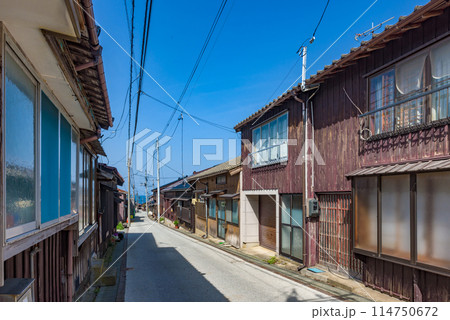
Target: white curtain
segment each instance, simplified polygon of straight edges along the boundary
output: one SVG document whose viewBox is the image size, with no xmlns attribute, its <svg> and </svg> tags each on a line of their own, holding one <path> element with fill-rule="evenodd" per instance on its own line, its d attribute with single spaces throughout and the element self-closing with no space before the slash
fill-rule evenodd
<svg viewBox="0 0 450 320">
<path fill-rule="evenodd" d="M 431 65 L 432 73 L 433 80 L 438 81 L 444 80 L 450 76 L 450 41 L 446 41 L 431 49 L 430 56 Z"/>
<path fill-rule="evenodd" d="M 401 95 L 405 95 L 411 92 L 421 89 L 423 86 L 423 76 L 425 61 L 427 54 L 423 53 L 415 57 L 414 58 L 398 64 L 395 69 L 395 76 L 396 86 L 398 91 Z"/>
</svg>

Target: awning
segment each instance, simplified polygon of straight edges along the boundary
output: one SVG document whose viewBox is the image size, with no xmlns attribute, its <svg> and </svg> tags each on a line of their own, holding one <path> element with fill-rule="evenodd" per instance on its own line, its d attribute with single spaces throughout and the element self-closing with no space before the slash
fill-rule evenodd
<svg viewBox="0 0 450 320">
<path fill-rule="evenodd" d="M 210 194 L 215 195 L 220 195 L 225 193 L 227 191 L 225 190 L 213 190 L 215 191 L 210 191 Z"/>
<path fill-rule="evenodd" d="M 240 195 L 239 193 L 235 193 L 233 194 L 223 194 L 219 196 L 219 198 L 223 198 L 228 199 L 238 198 Z"/>
<path fill-rule="evenodd" d="M 185 198 L 179 197 L 181 198 L 170 198 L 170 200 L 175 201 L 189 201 L 193 199 L 189 198 Z"/>
<path fill-rule="evenodd" d="M 205 190 L 194 190 L 193 193 L 201 193 L 205 192 Z"/>
<path fill-rule="evenodd" d="M 450 170 L 450 159 L 446 159 L 442 160 L 436 160 L 422 161 L 410 163 L 397 164 L 377 166 L 370 167 L 358 169 L 347 174 L 346 175 L 347 178 L 358 176 L 382 175 L 389 174 L 413 173 L 414 172 L 424 172 L 446 170 Z"/>
<path fill-rule="evenodd" d="M 209 198 L 213 196 L 212 194 L 208 194 L 206 193 L 199 196 L 206 198 Z"/>
</svg>

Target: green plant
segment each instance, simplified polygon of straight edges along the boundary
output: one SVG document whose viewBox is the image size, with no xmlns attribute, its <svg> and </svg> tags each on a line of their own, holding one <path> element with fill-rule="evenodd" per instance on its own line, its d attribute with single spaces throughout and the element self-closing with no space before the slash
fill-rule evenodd
<svg viewBox="0 0 450 320">
<path fill-rule="evenodd" d="M 116 228 L 118 230 L 124 230 L 124 228 L 122 222 L 119 222 Z"/>
<path fill-rule="evenodd" d="M 164 217 L 160 217 L 159 221 L 160 219 L 160 222 L 164 222 L 165 218 L 164 220 Z"/>
<path fill-rule="evenodd" d="M 274 256 L 271 257 L 267 260 L 265 261 L 269 264 L 274 264 L 279 260 Z"/>
<path fill-rule="evenodd" d="M 172 223 L 176 226 L 180 225 L 179 224 L 179 221 L 177 220 L 176 220 Z"/>
</svg>

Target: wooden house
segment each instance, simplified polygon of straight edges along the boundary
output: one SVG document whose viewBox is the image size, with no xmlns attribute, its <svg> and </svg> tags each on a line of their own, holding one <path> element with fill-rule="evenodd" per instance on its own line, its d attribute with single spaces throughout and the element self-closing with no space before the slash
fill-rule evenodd
<svg viewBox="0 0 450 320">
<path fill-rule="evenodd" d="M 38 301 L 71 301 L 87 276 L 92 254 L 97 251 L 98 243 L 96 172 L 97 155 L 105 155 L 98 140 L 102 129 L 107 130 L 113 123 L 106 86 L 103 63 L 91 0 L 75 1 L 55 0 L 29 1 L 19 0 L 14 2 L 4 1 L 0 3 L 0 89 L 1 93 L 0 187 L 0 286 L 22 279 L 32 279 L 33 300 Z"/>
<path fill-rule="evenodd" d="M 186 182 L 185 178 L 181 178 L 171 182 L 160 187 L 160 216 L 173 222 L 176 220 L 185 224 L 189 229 L 192 225 L 190 210 L 190 203 L 192 194 L 191 191 L 192 188 L 190 184 Z M 155 201 L 155 205 L 153 208 L 153 215 L 157 217 L 157 204 Z M 156 188 L 152 190 L 154 199 L 157 199 L 157 190 Z"/>
<path fill-rule="evenodd" d="M 447 246 L 450 241 L 450 141 L 449 137 L 450 111 L 449 95 L 450 77 L 450 2 L 442 0 L 433 0 L 423 6 L 416 7 L 413 12 L 366 41 L 309 78 L 305 86 L 299 85 L 236 126 L 236 130 L 242 132 L 243 145 L 242 150 L 243 161 L 250 156 L 249 165 L 243 167 L 243 183 L 241 195 L 242 216 L 250 216 L 259 227 L 249 230 L 251 236 L 243 236 L 266 246 L 268 236 L 280 254 L 293 255 L 293 248 L 301 248 L 303 254 L 296 255 L 308 266 L 317 265 L 332 269 L 362 281 L 366 285 L 405 300 L 414 301 L 448 301 L 450 284 L 450 254 Z M 280 129 L 271 131 L 273 121 L 288 113 L 287 136 Z M 299 140 L 288 141 L 287 155 L 280 160 L 284 141 L 272 143 L 272 138 L 279 138 Z M 304 236 L 295 236 L 293 220 L 301 226 Z M 271 217 L 272 230 L 268 232 L 265 223 L 266 215 Z M 272 195 L 273 201 L 267 206 L 262 192 Z M 272 152 L 279 157 L 277 163 L 270 163 Z M 271 215 L 263 213 L 271 206 Z M 277 232 L 275 239 L 270 232 Z"/>
<path fill-rule="evenodd" d="M 241 158 L 238 157 L 202 171 L 187 178 L 188 181 L 194 186 L 192 204 L 192 213 L 195 218 L 195 232 L 198 234 L 222 239 L 227 242 L 236 247 L 241 247 L 240 234 L 239 201 L 240 196 Z"/>
<path fill-rule="evenodd" d="M 124 211 L 123 203 L 125 199 L 122 197 L 123 193 L 120 193 L 117 186 L 123 186 L 124 180 L 116 168 L 99 162 L 97 170 L 97 176 L 99 197 L 98 210 L 99 240 L 100 254 L 102 254 L 106 249 L 112 235 L 116 230 L 117 223 L 124 221 L 125 216 L 123 211 Z"/>
</svg>

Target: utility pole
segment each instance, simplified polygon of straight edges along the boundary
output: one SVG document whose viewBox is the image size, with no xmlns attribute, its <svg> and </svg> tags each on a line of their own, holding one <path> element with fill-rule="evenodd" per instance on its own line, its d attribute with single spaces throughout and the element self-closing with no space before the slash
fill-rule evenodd
<svg viewBox="0 0 450 320">
<path fill-rule="evenodd" d="M 157 220 L 159 224 L 160 222 L 160 173 L 159 154 L 159 139 L 158 137 L 156 143 L 157 161 Z"/>
<path fill-rule="evenodd" d="M 184 128 L 183 117 L 183 113 L 181 113 L 180 118 L 177 120 L 181 120 L 181 152 L 181 168 L 182 178 L 184 178 L 183 158 L 183 134 Z"/>
<path fill-rule="evenodd" d="M 148 216 L 148 212 L 149 214 L 148 207 L 148 185 L 147 170 L 145 172 L 145 184 L 144 182 L 145 190 L 145 195 L 146 203 L 145 201 L 146 210 L 147 218 Z"/>
<path fill-rule="evenodd" d="M 131 162 L 131 158 L 128 158 L 127 164 L 128 170 L 128 199 L 127 218 L 127 227 L 129 228 L 131 224 L 131 218 L 130 220 L 131 212 L 131 191 L 130 193 L 131 187 L 130 170 Z"/>
</svg>

